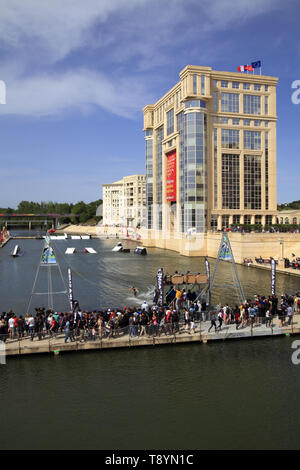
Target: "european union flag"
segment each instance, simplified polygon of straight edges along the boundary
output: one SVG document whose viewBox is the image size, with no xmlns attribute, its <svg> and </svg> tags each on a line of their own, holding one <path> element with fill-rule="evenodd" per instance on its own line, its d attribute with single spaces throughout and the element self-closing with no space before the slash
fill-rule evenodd
<svg viewBox="0 0 300 470">
<path fill-rule="evenodd" d="M 261 61 L 255 61 L 257 62 L 252 62 L 251 64 L 253 68 L 261 68 Z"/>
</svg>

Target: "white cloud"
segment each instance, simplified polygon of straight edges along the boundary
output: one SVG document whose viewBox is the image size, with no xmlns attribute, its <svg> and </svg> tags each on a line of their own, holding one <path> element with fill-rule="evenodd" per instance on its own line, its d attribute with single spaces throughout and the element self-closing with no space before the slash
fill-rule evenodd
<svg viewBox="0 0 300 470">
<path fill-rule="evenodd" d="M 8 46 L 14 48 L 22 47 L 22 43 L 27 41 L 30 37 L 36 40 L 35 47 L 43 47 L 47 49 L 52 59 L 61 59 L 74 49 L 81 47 L 89 38 L 89 31 L 96 22 L 100 22 L 104 23 L 112 12 L 133 9 L 138 5 L 142 5 L 145 0 L 131 0 L 128 3 L 123 0 L 51 0 L 51 2 L 44 0 L 0 0 L 0 39 Z"/>
<path fill-rule="evenodd" d="M 117 115 L 128 117 L 132 117 L 145 105 L 146 94 L 141 85 L 135 78 L 126 77 L 115 80 L 111 80 L 102 74 L 83 69 L 64 73 L 53 73 L 34 75 L 26 78 L 18 77 L 9 77 L 5 80 L 7 88 L 7 104 L 0 107 L 0 115 L 52 116 L 76 109 L 89 113 L 93 106 L 99 106 Z"/>
<path fill-rule="evenodd" d="M 7 85 L 7 105 L 0 107 L 0 114 L 13 114 L 42 116 L 57 115 L 75 108 L 87 113 L 94 106 L 99 106 L 121 116 L 131 116 L 146 103 L 153 100 L 147 96 L 147 91 L 157 80 L 154 70 L 159 70 L 159 79 L 163 80 L 162 68 L 174 60 L 173 54 L 178 46 L 195 44 L 206 38 L 206 47 L 199 49 L 199 63 L 208 60 L 207 51 L 211 60 L 215 49 L 208 44 L 209 33 L 228 28 L 279 7 L 279 0 L 210 0 L 173 0 L 166 2 L 159 0 L 75 0 L 0 0 L 0 49 L 3 55 L 0 72 Z M 215 55 L 219 56 L 222 44 L 215 51 Z"/>
</svg>

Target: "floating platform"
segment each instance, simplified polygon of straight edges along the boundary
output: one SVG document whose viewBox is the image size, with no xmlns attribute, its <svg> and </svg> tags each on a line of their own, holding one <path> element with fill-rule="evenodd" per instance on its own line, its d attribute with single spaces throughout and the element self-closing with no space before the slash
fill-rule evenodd
<svg viewBox="0 0 300 470">
<path fill-rule="evenodd" d="M 92 254 L 96 254 L 97 253 L 94 249 L 90 247 L 86 247 L 84 250 L 84 252 Z"/>
<path fill-rule="evenodd" d="M 109 349 L 154 346 L 173 344 L 174 345 L 188 343 L 204 344 L 222 340 L 246 339 L 249 341 L 256 338 L 272 338 L 281 336 L 300 335 L 300 315 L 297 315 L 292 325 L 280 328 L 278 324 L 274 324 L 273 328 L 268 328 L 264 325 L 257 325 L 252 328 L 248 327 L 242 329 L 236 330 L 235 325 L 224 326 L 220 332 L 216 332 L 209 333 L 210 322 L 201 322 L 201 328 L 197 323 L 195 333 L 188 333 L 182 328 L 180 332 L 175 334 L 155 336 L 129 337 L 129 335 L 125 334 L 115 338 L 102 338 L 97 337 L 94 341 L 90 340 L 82 342 L 78 341 L 64 343 L 65 334 L 61 334 L 53 338 L 47 337 L 39 341 L 35 336 L 34 342 L 28 338 L 9 340 L 5 343 L 6 349 L 6 356 L 15 356 L 47 353 L 48 354 L 57 354 L 65 352 L 77 352 L 87 350 L 104 350 Z"/>
</svg>

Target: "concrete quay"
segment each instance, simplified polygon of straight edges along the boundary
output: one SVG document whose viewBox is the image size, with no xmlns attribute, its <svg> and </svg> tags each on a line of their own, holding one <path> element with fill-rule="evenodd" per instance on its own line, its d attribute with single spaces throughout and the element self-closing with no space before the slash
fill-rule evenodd
<svg viewBox="0 0 300 470">
<path fill-rule="evenodd" d="M 26 356 L 36 354 L 57 354 L 67 352 L 75 352 L 91 350 L 104 350 L 120 348 L 144 347 L 166 345 L 172 345 L 188 343 L 201 343 L 205 344 L 212 341 L 224 340 L 261 338 L 288 335 L 293 335 L 300 334 L 300 315 L 294 316 L 292 324 L 279 328 L 277 319 L 275 319 L 271 328 L 261 324 L 256 325 L 252 328 L 248 326 L 242 329 L 236 330 L 236 325 L 227 325 L 223 326 L 221 331 L 207 333 L 211 322 L 201 322 L 201 330 L 198 325 L 194 333 L 189 333 L 182 330 L 179 334 L 175 334 L 145 337 L 131 337 L 127 334 L 113 338 L 106 338 L 84 341 L 64 342 L 64 334 L 60 334 L 56 337 L 39 340 L 35 337 L 33 341 L 27 338 L 6 341 L 6 356 Z"/>
</svg>

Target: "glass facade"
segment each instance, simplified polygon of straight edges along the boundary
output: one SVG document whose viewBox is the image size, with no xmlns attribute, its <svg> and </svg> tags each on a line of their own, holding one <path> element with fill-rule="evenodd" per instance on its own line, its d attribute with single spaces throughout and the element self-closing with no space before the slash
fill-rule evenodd
<svg viewBox="0 0 300 470">
<path fill-rule="evenodd" d="M 201 77 L 201 95 L 205 95 L 205 77 L 203 74 Z"/>
<path fill-rule="evenodd" d="M 196 107 L 206 108 L 206 102 L 203 100 L 190 100 L 185 102 L 185 108 L 189 108 Z"/>
<path fill-rule="evenodd" d="M 261 157 L 258 155 L 244 155 L 244 209 L 261 209 Z"/>
<path fill-rule="evenodd" d="M 156 134 L 156 214 L 157 218 L 156 229 L 161 230 L 162 228 L 162 170 L 162 141 L 164 138 L 164 126 L 162 126 L 157 129 Z"/>
<path fill-rule="evenodd" d="M 215 128 L 214 131 L 214 208 L 217 209 L 218 205 L 218 153 L 217 155 L 218 150 L 217 145 L 218 129 Z"/>
<path fill-rule="evenodd" d="M 224 112 L 238 113 L 239 111 L 239 95 L 236 93 L 221 93 L 221 111 Z"/>
<path fill-rule="evenodd" d="M 261 96 L 257 95 L 252 95 L 244 94 L 243 96 L 243 100 L 244 114 L 256 114 L 260 115 L 261 113 Z"/>
<path fill-rule="evenodd" d="M 221 140 L 222 138 L 222 148 L 238 149 L 239 147 L 239 130 L 229 129 L 222 129 Z"/>
<path fill-rule="evenodd" d="M 265 96 L 265 115 L 268 115 L 268 96 Z"/>
<path fill-rule="evenodd" d="M 244 148 L 249 150 L 260 150 L 261 148 L 261 132 L 259 131 L 244 131 Z"/>
<path fill-rule="evenodd" d="M 203 232 L 205 228 L 205 213 L 206 191 L 205 193 L 206 179 L 205 150 L 206 130 L 206 115 L 201 112 L 189 112 L 184 115 L 184 231 L 187 232 L 190 228 L 195 228 L 197 232 Z"/>
<path fill-rule="evenodd" d="M 224 154 L 223 152 L 222 157 L 222 209 L 240 209 L 240 159 L 239 155 L 231 154 Z"/>
<path fill-rule="evenodd" d="M 265 207 L 266 205 L 265 209 L 268 210 L 269 208 L 269 168 L 268 141 L 268 134 L 266 131 L 265 136 Z"/>
<path fill-rule="evenodd" d="M 193 76 L 193 94 L 197 94 L 197 76 L 195 73 Z"/>
<path fill-rule="evenodd" d="M 167 112 L 167 135 L 168 135 L 174 132 L 174 108 L 173 108 Z"/>
<path fill-rule="evenodd" d="M 146 198 L 147 216 L 147 220 L 146 224 L 148 229 L 153 229 L 153 138 L 147 138 L 145 142 L 146 144 Z M 146 134 L 150 131 L 146 131 Z"/>
</svg>

